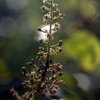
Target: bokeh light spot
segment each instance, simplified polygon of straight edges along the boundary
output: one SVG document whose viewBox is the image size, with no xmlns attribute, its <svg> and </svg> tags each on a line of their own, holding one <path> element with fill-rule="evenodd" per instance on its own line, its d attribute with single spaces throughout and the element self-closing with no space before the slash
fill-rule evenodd
<svg viewBox="0 0 100 100">
<path fill-rule="evenodd" d="M 28 4 L 29 0 L 6 0 L 6 3 L 9 9 L 16 10 L 22 9 L 24 7 Z"/>
</svg>

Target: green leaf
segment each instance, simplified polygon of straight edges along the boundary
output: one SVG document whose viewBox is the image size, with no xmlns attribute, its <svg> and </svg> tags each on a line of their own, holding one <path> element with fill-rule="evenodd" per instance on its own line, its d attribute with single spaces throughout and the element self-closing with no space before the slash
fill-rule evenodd
<svg viewBox="0 0 100 100">
<path fill-rule="evenodd" d="M 77 59 L 75 60 L 79 61 L 80 64 L 82 69 L 83 69 L 90 72 L 94 71 L 96 67 L 94 66 L 97 66 L 100 61 L 100 47 L 99 42 L 96 38 L 95 36 L 91 35 L 92 34 L 88 31 L 84 30 L 75 30 L 73 35 L 67 40 L 64 42 L 64 51 L 65 55 L 67 55 L 72 58 Z"/>
</svg>

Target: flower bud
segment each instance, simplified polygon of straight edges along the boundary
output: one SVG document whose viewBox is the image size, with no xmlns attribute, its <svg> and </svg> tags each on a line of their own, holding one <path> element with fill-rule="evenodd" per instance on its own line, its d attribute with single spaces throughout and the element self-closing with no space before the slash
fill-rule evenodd
<svg viewBox="0 0 100 100">
<path fill-rule="evenodd" d="M 42 29 L 40 28 L 36 29 L 41 32 L 42 32 Z"/>
<path fill-rule="evenodd" d="M 33 66 L 32 62 L 30 62 L 26 63 L 30 66 Z"/>
<path fill-rule="evenodd" d="M 22 69 L 22 72 L 25 76 L 27 72 L 25 67 L 20 68 Z"/>
<path fill-rule="evenodd" d="M 42 11 L 48 10 L 48 6 L 47 8 L 44 4 L 41 8 Z"/>
<path fill-rule="evenodd" d="M 58 44 L 60 47 L 63 43 L 63 41 L 61 39 Z"/>
</svg>

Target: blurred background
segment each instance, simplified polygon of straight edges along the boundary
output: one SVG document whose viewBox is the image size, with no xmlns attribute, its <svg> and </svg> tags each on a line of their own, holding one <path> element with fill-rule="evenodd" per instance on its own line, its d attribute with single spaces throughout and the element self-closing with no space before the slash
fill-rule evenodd
<svg viewBox="0 0 100 100">
<path fill-rule="evenodd" d="M 64 66 L 64 74 L 61 78 L 65 81 L 65 83 L 61 88 L 60 94 L 62 94 L 62 95 L 58 97 L 63 99 L 52 99 L 55 100 L 100 100 L 100 0 L 56 0 L 59 4 L 61 10 L 65 15 L 64 20 L 61 21 L 62 28 L 59 32 L 54 34 L 55 39 L 53 40 L 56 44 L 61 38 L 64 42 L 63 47 L 63 52 L 58 55 L 55 55 L 54 58 Z M 9 91 L 10 88 L 14 87 L 19 91 L 22 89 L 21 84 L 23 80 L 23 78 L 21 72 L 21 67 L 25 65 L 29 60 L 31 58 L 35 56 L 38 49 L 39 44 L 36 37 L 37 37 L 41 36 L 36 32 L 37 27 L 41 26 L 43 25 L 42 20 L 43 13 L 41 12 L 40 8 L 42 4 L 42 0 L 0 0 L 0 100 L 15 100 L 12 96 Z"/>
</svg>

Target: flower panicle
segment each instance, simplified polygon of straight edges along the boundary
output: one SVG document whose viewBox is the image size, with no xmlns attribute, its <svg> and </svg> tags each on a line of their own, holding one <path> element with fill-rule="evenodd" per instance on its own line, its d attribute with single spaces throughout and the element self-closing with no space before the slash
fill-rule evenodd
<svg viewBox="0 0 100 100">
<path fill-rule="evenodd" d="M 63 15 L 60 10 L 59 11 L 58 4 L 56 2 L 56 0 L 43 0 L 43 7 L 42 5 L 41 10 L 45 12 L 44 16 L 43 17 L 43 21 L 46 25 L 47 22 L 50 26 L 50 27 L 49 31 L 45 29 L 38 28 L 37 30 L 41 32 L 45 33 L 48 39 L 49 40 L 45 41 L 42 39 L 39 40 L 39 41 L 41 45 L 39 48 L 39 50 L 35 59 L 32 58 L 26 65 L 31 68 L 30 69 L 29 71 L 26 67 L 22 67 L 22 74 L 26 77 L 28 77 L 23 81 L 22 86 L 25 88 L 27 88 L 27 90 L 24 94 L 20 96 L 14 89 L 11 89 L 11 91 L 13 94 L 17 99 L 18 100 L 33 100 L 36 94 L 38 94 L 38 93 L 42 95 L 49 94 L 54 94 L 58 91 L 60 86 L 63 82 L 63 80 L 59 80 L 58 77 L 62 76 L 63 72 L 63 66 L 59 63 L 56 62 L 52 57 L 53 54 L 57 54 L 61 52 L 62 52 L 62 47 L 63 41 L 61 40 L 56 44 L 51 44 L 52 39 L 53 35 L 50 33 L 53 31 L 57 32 L 61 27 L 61 26 L 58 21 L 60 19 L 64 16 Z M 44 43 L 45 45 L 47 47 L 44 47 Z M 52 25 L 54 25 L 53 29 L 52 26 Z"/>
</svg>

